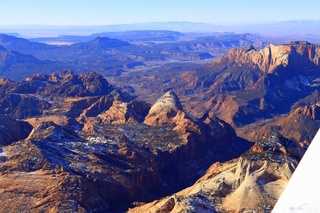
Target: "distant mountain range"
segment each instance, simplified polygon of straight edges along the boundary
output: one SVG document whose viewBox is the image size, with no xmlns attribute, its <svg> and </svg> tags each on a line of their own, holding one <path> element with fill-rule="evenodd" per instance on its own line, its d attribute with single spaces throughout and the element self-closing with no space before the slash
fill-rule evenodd
<svg viewBox="0 0 320 213">
<path fill-rule="evenodd" d="M 115 32 L 139 30 L 167 30 L 183 32 L 191 32 L 195 33 L 204 32 L 226 32 L 249 33 L 257 33 L 267 35 L 288 36 L 292 36 L 292 40 L 299 38 L 313 38 L 320 33 L 320 20 L 289 20 L 291 21 L 273 22 L 257 24 L 229 25 L 221 25 L 206 23 L 182 22 L 153 22 L 147 23 L 125 24 L 98 26 L 62 26 L 30 25 L 0 26 L 0 32 L 5 33 L 19 33 L 24 36 L 31 37 L 43 37 L 65 35 L 87 35 L 105 32 Z"/>
<path fill-rule="evenodd" d="M 0 34 L 0 44 L 2 47 L 2 51 L 14 51 L 26 55 L 31 56 L 38 60 L 32 63 L 40 68 L 49 64 L 48 68 L 41 71 L 46 73 L 59 70 L 70 69 L 78 73 L 91 71 L 95 71 L 107 76 L 121 75 L 124 73 L 137 68 L 152 69 L 158 68 L 167 63 L 175 63 L 182 64 L 186 62 L 191 62 L 194 64 L 182 69 L 187 69 L 198 66 L 207 60 L 212 59 L 217 55 L 225 53 L 233 47 L 237 47 L 241 48 L 250 45 L 254 45 L 258 48 L 262 47 L 266 44 L 265 39 L 257 35 L 247 34 L 236 34 L 232 33 L 222 34 L 219 33 L 203 37 L 195 37 L 188 39 L 180 40 L 184 35 L 178 32 L 170 31 L 131 31 L 129 32 L 107 33 L 98 34 L 84 37 L 80 36 L 63 36 L 55 38 L 41 38 L 33 41 L 27 39 L 4 34 Z M 33 73 L 38 73 L 39 68 L 32 69 L 30 64 L 28 71 L 26 70 L 27 66 L 17 66 L 21 62 L 14 64 L 15 69 L 8 69 L 13 66 L 14 60 L 4 62 L 5 58 L 1 58 L 0 64 L 7 64 L 1 67 L 0 76 L 12 78 L 16 80 L 21 79 Z M 50 45 L 38 41 L 50 40 L 56 42 L 61 42 L 61 38 L 73 44 L 67 45 Z"/>
<path fill-rule="evenodd" d="M 226 54 L 197 69 L 182 72 L 158 74 L 154 73 L 155 78 L 141 74 L 129 74 L 117 79 L 118 85 L 125 84 L 132 86 L 137 91 L 144 91 L 143 97 L 147 97 L 148 93 L 154 94 L 172 90 L 182 97 L 185 106 L 195 116 L 200 118 L 209 111 L 213 112 L 219 117 L 235 127 L 241 127 L 241 135 L 246 138 L 256 140 L 261 139 L 265 132 L 276 130 L 288 137 L 293 137 L 298 142 L 310 141 L 320 126 L 316 115 L 318 111 L 317 105 L 319 105 L 320 72 L 319 55 L 320 46 L 304 42 L 292 42 L 288 44 L 271 44 L 260 50 L 256 50 L 253 46 L 240 49 L 233 48 Z M 294 128 L 288 124 L 295 120 L 302 123 L 299 128 Z M 252 127 L 245 128 L 248 124 L 257 126 L 257 130 L 251 134 Z M 298 129 L 299 134 L 292 132 Z M 143 90 L 139 89 L 141 84 Z M 304 129 L 304 125 L 309 127 Z"/>
<path fill-rule="evenodd" d="M 240 212 L 248 211 L 270 212 L 320 126 L 320 45 L 302 41 L 285 42 L 281 39 L 253 34 L 219 33 L 199 34 L 149 30 L 98 34 L 91 36 L 63 37 L 74 41 L 69 45 L 52 45 L 4 34 L 0 35 L 0 204 L 3 212 L 45 211 L 62 212 Z"/>
</svg>

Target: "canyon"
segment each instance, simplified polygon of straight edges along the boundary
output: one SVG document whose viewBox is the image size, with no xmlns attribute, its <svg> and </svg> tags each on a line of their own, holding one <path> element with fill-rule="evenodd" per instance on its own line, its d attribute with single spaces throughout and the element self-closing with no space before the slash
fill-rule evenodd
<svg viewBox="0 0 320 213">
<path fill-rule="evenodd" d="M 320 46 L 303 41 L 296 41 L 285 44 L 267 44 L 257 35 L 244 34 L 234 35 L 226 34 L 181 41 L 183 34 L 165 31 L 155 35 L 149 32 L 142 32 L 119 33 L 119 39 L 103 37 L 103 35 L 66 46 L 55 46 L 6 35 L 0 35 L 0 75 L 0 183 L 1 211 L 54 212 L 241 212 L 249 211 L 270 212 L 281 194 L 320 126 L 319 73 Z"/>
</svg>

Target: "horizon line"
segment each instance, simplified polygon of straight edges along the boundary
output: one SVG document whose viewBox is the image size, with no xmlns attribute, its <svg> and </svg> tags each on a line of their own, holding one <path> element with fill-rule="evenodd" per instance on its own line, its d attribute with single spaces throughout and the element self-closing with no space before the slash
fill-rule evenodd
<svg viewBox="0 0 320 213">
<path fill-rule="evenodd" d="M 256 25 L 271 24 L 276 23 L 297 22 L 302 22 L 307 21 L 311 22 L 313 21 L 320 22 L 320 19 L 290 19 L 286 20 L 269 20 L 253 22 L 230 23 L 216 23 L 192 21 L 158 21 L 146 22 L 126 23 L 104 24 L 87 24 L 83 25 L 77 24 L 70 24 L 66 25 L 60 24 L 0 24 L 0 27 L 97 27 L 116 26 L 134 25 L 145 24 L 162 24 L 179 23 L 184 24 L 182 23 L 195 24 L 202 24 L 218 26 L 235 26 Z"/>
</svg>

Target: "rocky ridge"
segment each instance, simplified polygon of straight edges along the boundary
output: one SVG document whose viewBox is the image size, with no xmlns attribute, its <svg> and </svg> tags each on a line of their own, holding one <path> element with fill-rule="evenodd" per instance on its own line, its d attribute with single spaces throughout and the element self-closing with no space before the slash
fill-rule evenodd
<svg viewBox="0 0 320 213">
<path fill-rule="evenodd" d="M 288 114 L 277 117 L 276 118 L 257 122 L 250 125 L 239 128 L 238 127 L 236 131 L 238 135 L 250 141 L 257 141 L 262 139 L 268 133 L 276 131 L 289 138 L 299 143 L 306 148 L 313 138 L 316 133 L 320 127 L 319 112 L 319 103 L 298 107 L 292 111 Z M 252 131 L 253 128 L 256 131 Z"/>
<path fill-rule="evenodd" d="M 173 197 L 159 202 L 153 210 L 168 211 L 210 211 L 270 211 L 280 192 L 304 152 L 298 143 L 306 148 L 319 124 L 319 82 L 318 46 L 305 42 L 293 42 L 287 45 L 271 45 L 258 51 L 252 46 L 239 50 L 233 49 L 223 56 L 214 60 L 211 64 L 190 72 L 173 72 L 168 75 L 137 77 L 155 87 L 165 94 L 153 106 L 130 96 L 111 86 L 107 80 L 97 73 L 86 73 L 78 75 L 70 71 L 53 74 L 36 74 L 18 83 L 4 78 L 0 80 L 0 113 L 4 115 L 10 131 L 10 123 L 29 127 L 20 137 L 11 137 L 11 131 L 2 134 L 1 161 L 0 169 L 2 176 L 0 180 L 1 204 L 5 211 L 73 211 L 86 212 L 125 211 L 132 202 L 147 202 L 172 193 L 190 185 L 203 174 L 205 169 L 214 162 L 222 162 L 213 165 L 206 175 L 197 182 L 201 189 L 186 189 L 179 198 Z M 109 48 L 101 44 L 110 40 L 99 38 L 92 42 L 82 43 L 91 50 L 119 54 L 121 47 Z M 237 133 L 252 141 L 263 139 L 238 159 L 226 161 L 237 157 L 252 145 L 237 135 L 231 125 L 237 128 Z M 287 139 L 277 134 L 265 135 L 276 130 L 291 138 Z M 29 122 L 34 128 L 28 137 L 31 127 L 19 119 Z M 242 198 L 249 198 L 252 202 L 244 202 Z M 142 57 L 133 57 L 137 60 L 146 60 Z M 154 84 L 155 80 L 161 82 L 161 86 Z M 38 187 L 23 187 L 28 184 Z M 13 208 L 12 203 L 21 203 Z M 80 53 L 79 60 L 85 60 Z M 183 57 L 181 53 L 174 57 Z"/>
<path fill-rule="evenodd" d="M 293 42 L 289 44 L 271 44 L 261 50 L 257 50 L 252 46 L 241 49 L 232 49 L 226 54 L 213 60 L 210 65 L 206 65 L 198 69 L 181 73 L 173 73 L 156 78 L 148 77 L 147 83 L 143 84 L 145 88 L 152 92 L 164 91 L 166 87 L 172 89 L 181 99 L 185 110 L 197 118 L 202 118 L 207 112 L 212 112 L 219 118 L 230 124 L 235 128 L 244 128 L 248 125 L 252 125 L 261 121 L 285 116 L 294 112 L 296 108 L 314 104 L 319 90 L 320 69 L 318 61 L 320 46 L 304 42 Z M 300 138 L 306 138 L 310 142 L 315 133 L 305 131 L 306 134 Z M 133 79 L 140 84 L 147 79 L 142 77 Z M 305 119 L 297 119 L 301 122 L 299 126 L 306 125 Z M 294 136 L 296 141 L 300 141 L 299 136 Z M 282 132 L 285 136 L 290 137 L 288 133 Z M 161 86 L 155 82 L 161 82 Z"/>
<path fill-rule="evenodd" d="M 272 209 L 291 176 L 299 161 L 303 155 L 304 151 L 298 144 L 283 137 L 276 133 L 272 133 L 257 143 L 249 150 L 238 158 L 224 163 L 218 163 L 214 164 L 207 170 L 206 174 L 202 177 L 192 186 L 165 198 L 129 210 L 129 212 L 227 212 L 242 212 L 247 211 L 270 212 Z"/>
<path fill-rule="evenodd" d="M 231 126 L 211 114 L 200 120 L 193 118 L 185 112 L 177 96 L 172 92 L 168 92 L 152 107 L 144 102 L 135 99 L 113 88 L 101 75 L 94 73 L 76 75 L 69 71 L 65 71 L 59 74 L 34 75 L 21 82 L 15 82 L 3 79 L 0 89 L 2 103 L 11 103 L 1 105 L 2 112 L 30 122 L 34 127 L 29 136 L 25 135 L 21 140 L 2 148 L 0 188 L 2 209 L 18 211 L 60 211 L 91 212 L 124 211 L 133 202 L 151 200 L 180 189 L 193 183 L 212 162 L 228 160 L 238 156 L 253 144 L 237 137 Z M 41 105 L 36 111 L 29 111 L 35 107 L 24 107 Z M 161 110 L 163 119 L 153 112 Z M 157 118 L 166 122 L 152 124 Z M 16 101 L 8 101 L 9 96 L 14 97 Z M 32 182 L 33 187 L 24 187 Z M 175 117 L 170 113 L 176 109 Z M 17 185 L 9 184 L 12 179 Z M 193 174 L 187 174 L 191 169 Z M 12 208 L 11 203 L 17 204 Z M 162 105 L 159 109 L 159 101 Z"/>
</svg>

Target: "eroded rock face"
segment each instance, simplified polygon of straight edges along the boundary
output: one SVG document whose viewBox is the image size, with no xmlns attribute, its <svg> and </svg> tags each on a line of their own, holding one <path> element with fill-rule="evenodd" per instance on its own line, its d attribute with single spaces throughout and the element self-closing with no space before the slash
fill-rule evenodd
<svg viewBox="0 0 320 213">
<path fill-rule="evenodd" d="M 188 211 L 199 212 L 240 212 L 247 211 L 270 212 L 275 204 L 297 165 L 303 154 L 304 150 L 296 143 L 287 139 L 276 133 L 272 133 L 262 140 L 256 143 L 249 151 L 245 153 L 239 158 L 223 163 L 215 163 L 207 170 L 206 174 L 197 181 L 194 185 L 168 197 L 129 210 L 129 212 L 160 212 L 166 209 L 169 212 L 184 212 Z"/>
<path fill-rule="evenodd" d="M 255 141 L 260 140 L 267 134 L 276 131 L 280 133 L 284 136 L 288 138 L 306 146 L 311 142 L 314 136 L 320 127 L 319 106 L 317 102 L 316 104 L 306 105 L 302 107 L 298 107 L 286 115 L 280 116 L 270 120 L 257 122 L 245 127 L 237 128 L 236 131 L 239 136 L 244 138 L 250 141 Z"/>
<path fill-rule="evenodd" d="M 23 208 L 28 211 L 32 209 L 36 211 L 94 211 L 101 212 L 117 210 L 124 211 L 133 201 L 149 200 L 153 197 L 159 197 L 192 181 L 198 174 L 187 174 L 188 170 L 200 171 L 207 162 L 201 162 L 207 159 L 223 159 L 230 158 L 242 152 L 241 148 L 236 149 L 235 145 L 228 144 L 229 152 L 224 152 L 225 146 L 217 147 L 216 149 L 205 147 L 208 150 L 217 152 L 213 155 L 202 151 L 202 157 L 198 153 L 202 144 L 197 144 L 198 148 L 192 147 L 194 142 L 184 141 L 179 137 L 179 133 L 168 127 L 151 127 L 141 124 L 112 125 L 100 128 L 99 135 L 86 135 L 83 131 L 78 134 L 71 130 L 57 125 L 52 122 L 45 122 L 35 127 L 27 139 L 2 148 L 0 171 L 2 175 L 0 179 L 0 189 L 6 193 L 1 193 L 1 204 L 3 209 L 9 209 L 12 201 L 16 204 L 15 210 L 19 211 Z M 16 185 L 9 184 L 10 180 L 14 180 Z M 33 187 L 25 186 L 32 183 Z M 223 135 L 217 134 L 218 139 Z"/>
<path fill-rule="evenodd" d="M 177 114 L 183 110 L 180 102 L 178 97 L 177 96 L 173 91 L 168 91 L 170 92 L 165 93 L 162 97 L 158 99 L 154 105 L 151 108 L 144 122 L 145 124 L 153 126 L 161 125 L 165 125 L 165 124 L 169 125 L 174 123 L 174 118 Z"/>
<path fill-rule="evenodd" d="M 134 199 L 146 199 L 146 192 L 161 181 L 161 176 L 158 176 L 159 164 L 157 157 L 149 150 L 123 140 L 121 136 L 117 138 L 92 137 L 81 138 L 73 131 L 57 125 L 52 122 L 45 122 L 35 128 L 27 139 L 2 148 L 0 170 L 2 175 L 0 179 L 1 195 L 1 202 L 2 209 L 9 209 L 13 201 L 15 205 L 14 210 L 21 211 L 24 207 L 24 211 L 51 211 L 56 212 L 60 211 L 81 212 L 104 212 L 119 209 L 128 205 Z M 14 185 L 8 182 L 14 180 Z"/>
<path fill-rule="evenodd" d="M 241 49 L 234 49 L 225 55 L 213 61 L 211 67 L 207 69 L 215 76 L 214 80 L 205 87 L 206 93 L 216 95 L 206 103 L 206 107 L 212 109 L 217 115 L 235 126 L 239 126 L 256 121 L 243 118 L 262 116 L 265 118 L 272 118 L 271 111 L 281 114 L 289 112 L 290 108 L 284 106 L 290 106 L 301 99 L 311 95 L 314 90 L 318 87 L 317 80 L 319 76 L 319 66 L 318 61 L 320 50 L 319 46 L 315 45 L 297 43 L 299 44 L 279 45 L 270 45 L 260 51 L 252 50 L 248 51 Z M 230 105 L 234 106 L 234 110 L 230 110 Z M 217 98 L 216 94 L 224 94 Z"/>
<path fill-rule="evenodd" d="M 51 121 L 47 121 L 49 122 L 43 122 L 33 129 L 30 134 L 26 140 L 38 140 L 45 141 L 45 140 L 53 142 L 55 141 L 58 142 L 77 141 L 84 141 L 71 129 L 69 129 L 65 127 L 62 127 L 58 125 Z"/>
<path fill-rule="evenodd" d="M 226 61 L 233 61 L 240 64 L 253 64 L 258 66 L 263 72 L 272 73 L 274 72 L 275 68 L 281 65 L 285 67 L 290 63 L 292 66 L 292 63 L 304 63 L 308 64 L 309 62 L 319 66 L 318 61 L 320 54 L 320 50 L 319 46 L 315 45 L 305 42 L 292 42 L 287 45 L 277 45 L 271 44 L 259 51 L 257 51 L 253 48 L 245 49 L 233 49 L 229 51 L 229 53 L 216 60 L 213 61 L 213 64 L 217 64 Z M 293 60 L 298 54 L 303 58 L 298 62 L 294 62 Z"/>
<path fill-rule="evenodd" d="M 10 115 L 16 118 L 21 119 L 33 117 L 50 116 L 64 115 L 72 121 L 85 109 L 91 105 L 97 98 L 95 97 L 110 94 L 113 89 L 111 85 L 100 75 L 96 73 L 86 73 L 78 75 L 73 74 L 71 71 L 65 71 L 60 74 L 35 74 L 23 81 L 18 82 L 8 81 L 4 81 L 0 86 L 0 113 Z"/>
<path fill-rule="evenodd" d="M 320 120 L 320 103 L 316 103 L 318 104 L 304 106 L 304 107 L 297 108 L 294 112 L 294 114 L 299 115 L 299 114 L 303 114 L 311 118 L 313 119 L 311 120 Z"/>
<path fill-rule="evenodd" d="M 99 114 L 98 116 L 104 124 L 105 123 L 112 124 L 133 123 L 141 122 L 144 118 L 145 115 L 149 108 L 149 105 L 143 102 L 136 101 L 134 100 L 135 101 L 126 102 L 114 101 L 112 105 L 109 109 L 104 112 Z"/>
<path fill-rule="evenodd" d="M 198 69 L 181 73 L 166 75 L 157 80 L 161 85 L 151 78 L 145 81 L 150 82 L 145 85 L 147 88 L 156 91 L 166 88 L 172 88 L 175 92 L 183 101 L 186 111 L 192 113 L 193 117 L 201 118 L 208 111 L 214 112 L 216 116 L 232 125 L 234 127 L 241 127 L 256 122 L 260 120 L 273 118 L 290 112 L 292 106 L 301 100 L 306 98 L 319 89 L 320 69 L 318 61 L 319 53 L 319 46 L 303 42 L 293 42 L 295 43 L 277 45 L 271 44 L 260 50 L 256 50 L 251 47 L 244 49 L 232 49 L 227 54 L 215 59 L 209 64 Z"/>
<path fill-rule="evenodd" d="M 173 91 L 169 91 L 156 101 L 156 102 L 151 108 L 149 112 L 144 121 L 145 124 L 152 126 L 160 126 L 165 125 L 172 126 L 174 130 L 178 132 L 183 140 L 189 143 L 194 143 L 193 147 L 197 147 L 197 143 L 205 144 L 210 147 L 216 143 L 218 135 L 223 135 L 228 131 L 230 142 L 237 137 L 231 126 L 216 117 L 214 113 L 210 113 L 205 115 L 203 119 L 197 119 L 193 117 L 184 111 L 181 104 L 179 99 Z"/>
<path fill-rule="evenodd" d="M 59 84 L 68 85 L 67 93 L 60 94 L 64 87 L 60 87 L 59 91 L 52 95 L 36 95 L 38 90 L 31 90 L 35 93 L 18 95 L 49 103 L 49 108 L 44 105 L 35 118 L 31 115 L 25 119 L 35 126 L 27 138 L 11 145 L 1 148 L 0 159 L 0 171 L 2 175 L 0 179 L 0 186 L 6 193 L 1 194 L 1 205 L 3 209 L 9 209 L 12 202 L 18 205 L 14 210 L 19 211 L 47 211 L 94 212 L 125 211 L 133 201 L 149 201 L 181 189 L 193 183 L 200 175 L 204 168 L 208 167 L 210 162 L 225 161 L 238 156 L 249 148 L 252 144 L 237 137 L 232 127 L 218 118 L 211 112 L 202 119 L 195 119 L 184 111 L 178 97 L 172 92 L 167 93 L 160 100 L 162 107 L 157 102 L 151 110 L 149 104 L 135 99 L 115 90 L 104 95 L 77 97 L 73 93 L 79 84 L 82 89 L 86 83 L 79 83 L 79 78 L 68 71 L 60 75 L 37 75 L 27 80 L 32 84 L 20 83 L 3 88 L 4 94 L 10 89 L 17 91 L 17 85 L 24 85 L 20 88 L 36 88 L 34 82 L 44 83 L 43 91 Z M 148 125 L 142 122 L 149 119 L 164 121 Z M 8 180 L 14 180 L 17 185 L 8 184 Z M 32 182 L 35 187 L 23 187 Z M 174 203 L 168 202 L 167 209 L 172 207 Z M 83 79 L 92 79 L 91 74 Z M 191 174 L 187 174 L 190 170 L 195 171 Z"/>
<path fill-rule="evenodd" d="M 36 94 L 42 94 L 46 95 L 51 94 L 59 94 L 67 96 L 79 96 L 77 97 L 90 96 L 105 95 L 110 93 L 113 89 L 106 79 L 103 78 L 100 74 L 94 73 L 87 73 L 76 75 L 73 74 L 72 71 L 63 71 L 60 75 L 53 78 L 52 79 L 50 75 L 46 76 L 47 80 L 51 79 L 56 83 L 49 86 L 43 91 L 37 91 Z M 32 79 L 34 78 L 30 77 L 32 81 Z"/>
<path fill-rule="evenodd" d="M 67 71 L 63 71 L 59 74 L 35 74 L 27 78 L 23 81 L 15 82 L 9 82 L 4 85 L 2 83 L 0 90 L 3 93 L 16 93 L 23 94 L 46 95 L 62 95 L 72 97 L 94 96 L 101 95 L 106 95 L 110 93 L 113 89 L 106 79 L 103 78 L 100 74 L 94 73 L 85 73 L 77 75 L 68 69 Z"/>
<path fill-rule="evenodd" d="M 0 113 L 0 146 L 2 146 L 10 144 L 21 139 L 25 139 L 28 136 L 32 129 L 32 127 L 29 123 L 22 121 L 18 121 L 14 119 L 9 116 L 1 115 Z"/>
</svg>

